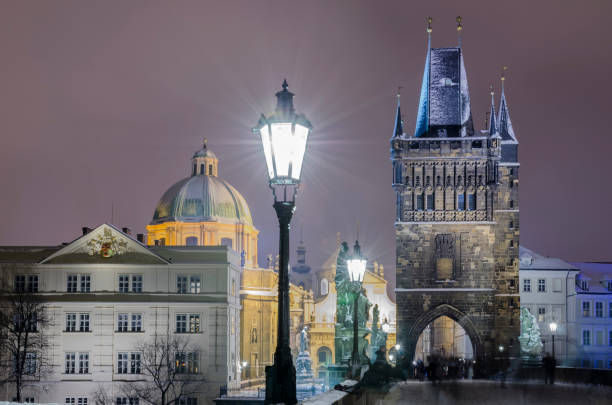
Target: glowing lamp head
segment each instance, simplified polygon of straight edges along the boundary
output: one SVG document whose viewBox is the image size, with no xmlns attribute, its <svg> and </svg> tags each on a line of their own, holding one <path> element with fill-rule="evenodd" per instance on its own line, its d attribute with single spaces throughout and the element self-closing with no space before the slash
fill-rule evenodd
<svg viewBox="0 0 612 405">
<path fill-rule="evenodd" d="M 396 344 L 395 347 L 396 350 L 399 351 L 401 347 L 401 345 L 400 344 Z"/>
<path fill-rule="evenodd" d="M 557 323 L 555 322 L 551 322 L 549 325 L 550 331 L 553 333 L 555 333 L 557 329 Z"/>
<path fill-rule="evenodd" d="M 277 105 L 274 114 L 267 118 L 262 114 L 258 123 L 252 132 L 257 132 L 261 138 L 267 165 L 270 185 L 298 185 L 300 181 L 302 164 L 305 152 L 307 139 L 312 127 L 304 115 L 296 114 L 293 104 L 294 94 L 287 90 L 288 85 L 285 79 L 282 86 L 282 90 L 276 93 Z"/>
<path fill-rule="evenodd" d="M 347 266 L 349 274 L 350 280 L 353 282 L 357 282 L 362 283 L 363 279 L 366 269 L 367 261 L 361 256 L 360 247 L 357 240 L 353 249 L 353 254 L 352 258 L 347 260 Z"/>
<path fill-rule="evenodd" d="M 501 344 L 498 348 L 498 349 L 500 353 L 504 351 L 504 346 L 502 345 Z"/>
<path fill-rule="evenodd" d="M 382 324 L 382 328 L 383 332 L 388 333 L 390 328 L 388 322 L 387 324 L 386 322 Z"/>
<path fill-rule="evenodd" d="M 242 365 L 243 368 L 247 366 L 248 364 L 248 362 L 246 361 L 242 361 L 241 365 Z"/>
</svg>

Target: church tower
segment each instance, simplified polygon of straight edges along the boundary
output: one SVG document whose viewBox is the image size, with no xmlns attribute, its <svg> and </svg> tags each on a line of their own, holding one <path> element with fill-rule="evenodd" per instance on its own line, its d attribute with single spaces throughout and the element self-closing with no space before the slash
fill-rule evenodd
<svg viewBox="0 0 612 405">
<path fill-rule="evenodd" d="M 402 348 L 402 365 L 407 368 L 411 364 L 419 337 L 425 328 L 438 318 L 445 316 L 455 321 L 464 329 L 471 342 L 477 369 L 481 374 L 494 371 L 501 346 L 505 356 L 518 354 L 520 333 L 518 275 L 519 220 L 518 193 L 518 144 L 511 124 L 503 86 L 498 116 L 492 102 L 490 122 L 483 131 L 475 132 L 473 124 L 467 78 L 462 47 L 431 48 L 431 25 L 428 29 L 428 47 L 414 134 L 405 134 L 400 108 L 399 94 L 394 132 L 390 141 L 393 172 L 392 186 L 396 193 L 396 254 L 397 338 Z"/>
</svg>

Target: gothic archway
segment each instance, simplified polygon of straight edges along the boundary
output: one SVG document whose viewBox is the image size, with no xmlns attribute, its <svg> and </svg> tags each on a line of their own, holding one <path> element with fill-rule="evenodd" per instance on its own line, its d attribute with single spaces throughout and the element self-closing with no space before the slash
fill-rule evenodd
<svg viewBox="0 0 612 405">
<path fill-rule="evenodd" d="M 411 326 L 405 339 L 401 339 L 408 344 L 402 350 L 405 360 L 412 362 L 414 357 L 417 343 L 419 337 L 425 328 L 436 319 L 443 316 L 446 316 L 459 324 L 465 331 L 471 341 L 474 358 L 479 358 L 484 355 L 484 349 L 482 340 L 475 326 L 471 320 L 467 315 L 455 308 L 447 304 L 442 304 L 425 313 L 420 316 Z"/>
</svg>

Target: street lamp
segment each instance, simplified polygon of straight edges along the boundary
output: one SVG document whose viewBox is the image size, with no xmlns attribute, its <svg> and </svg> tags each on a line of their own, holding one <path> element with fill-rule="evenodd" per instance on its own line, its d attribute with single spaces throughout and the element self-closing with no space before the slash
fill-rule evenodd
<svg viewBox="0 0 612 405">
<path fill-rule="evenodd" d="M 555 333 L 557 329 L 557 324 L 556 322 L 552 322 L 549 324 L 550 332 L 551 330 L 552 344 L 552 357 L 555 358 L 555 346 L 554 341 L 555 337 Z"/>
<path fill-rule="evenodd" d="M 347 260 L 347 266 L 352 286 L 352 290 L 355 296 L 354 300 L 353 317 L 353 349 L 351 359 L 350 369 L 351 377 L 355 379 L 359 378 L 361 365 L 361 361 L 359 356 L 358 339 L 358 303 L 362 287 L 362 283 L 366 268 L 367 260 L 361 256 L 360 247 L 358 241 L 356 241 L 353 250 L 352 258 Z"/>
<path fill-rule="evenodd" d="M 306 146 L 306 142 L 312 126 L 305 116 L 296 113 L 293 104 L 294 94 L 287 90 L 288 85 L 285 79 L 282 84 L 282 90 L 276 93 L 277 105 L 273 114 L 267 118 L 262 114 L 253 132 L 261 136 L 269 178 L 269 185 L 273 192 L 275 209 L 279 222 L 280 231 L 279 246 L 279 277 L 277 342 L 273 366 L 266 367 L 266 404 L 275 403 L 295 404 L 297 400 L 296 395 L 296 375 L 289 344 L 289 277 L 288 273 L 289 261 L 289 240 L 290 222 L 295 209 L 295 199 L 300 182 L 302 164 Z"/>
</svg>

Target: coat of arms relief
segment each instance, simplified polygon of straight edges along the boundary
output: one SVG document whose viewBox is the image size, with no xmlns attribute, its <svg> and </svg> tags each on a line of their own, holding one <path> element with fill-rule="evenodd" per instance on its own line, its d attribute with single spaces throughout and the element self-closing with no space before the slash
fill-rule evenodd
<svg viewBox="0 0 612 405">
<path fill-rule="evenodd" d="M 105 228 L 86 243 L 89 256 L 99 255 L 105 258 L 109 258 L 116 255 L 120 255 L 126 253 L 128 250 L 128 242 L 124 239 L 113 235 L 112 229 Z"/>
</svg>

